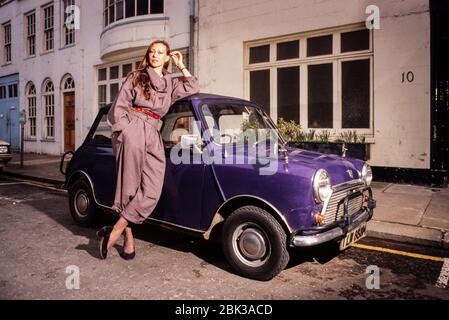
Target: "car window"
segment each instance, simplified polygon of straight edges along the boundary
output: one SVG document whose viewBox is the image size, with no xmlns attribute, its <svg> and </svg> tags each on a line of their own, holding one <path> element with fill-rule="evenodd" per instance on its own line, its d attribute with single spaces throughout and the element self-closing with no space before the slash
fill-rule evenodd
<svg viewBox="0 0 449 320">
<path fill-rule="evenodd" d="M 237 143 L 247 141 L 244 137 L 249 132 L 246 130 L 264 130 L 268 131 L 273 128 L 267 117 L 262 111 L 255 107 L 236 103 L 210 103 L 208 104 L 203 104 L 201 108 L 209 130 L 216 130 L 220 135 L 218 143 Z"/>
<path fill-rule="evenodd" d="M 111 136 L 112 132 L 110 126 L 106 123 L 107 118 L 107 114 L 104 114 L 101 119 L 93 135 L 92 142 L 96 144 L 111 144 Z"/>
<path fill-rule="evenodd" d="M 199 126 L 194 116 L 193 110 L 190 103 L 186 102 L 181 102 L 172 106 L 167 114 L 162 118 L 163 124 L 161 130 L 161 134 L 165 147 L 172 147 L 180 143 L 183 136 L 197 139 L 197 143 L 199 146 L 202 142 Z"/>
</svg>

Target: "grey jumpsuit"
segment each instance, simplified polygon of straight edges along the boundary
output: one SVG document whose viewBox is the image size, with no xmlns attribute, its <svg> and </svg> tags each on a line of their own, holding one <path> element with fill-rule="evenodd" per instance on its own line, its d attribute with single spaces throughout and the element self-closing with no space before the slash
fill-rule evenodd
<svg viewBox="0 0 449 320">
<path fill-rule="evenodd" d="M 113 103 L 107 116 L 107 121 L 112 129 L 112 144 L 116 160 L 116 168 L 117 182 L 113 209 L 128 221 L 133 223 L 140 224 L 152 213 L 160 197 L 164 180 L 165 170 L 165 155 L 163 141 L 157 128 L 159 121 L 143 113 L 132 110 L 132 106 L 147 108 L 154 113 L 162 117 L 168 112 L 169 108 L 175 101 L 184 97 L 198 92 L 198 80 L 194 77 L 173 78 L 168 72 L 161 77 L 149 66 L 147 70 L 151 81 L 151 100 L 146 100 L 140 87 L 132 85 L 136 74 L 131 74 L 124 82 L 119 93 Z"/>
</svg>

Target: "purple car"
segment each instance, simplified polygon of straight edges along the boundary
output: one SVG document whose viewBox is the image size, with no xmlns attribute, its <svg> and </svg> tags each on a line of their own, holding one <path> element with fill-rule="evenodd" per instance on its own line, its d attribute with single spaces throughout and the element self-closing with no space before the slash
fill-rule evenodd
<svg viewBox="0 0 449 320">
<path fill-rule="evenodd" d="M 366 222 L 372 218 L 375 203 L 370 186 L 372 175 L 369 165 L 360 160 L 290 148 L 277 130 L 275 125 L 260 106 L 246 100 L 207 94 L 196 94 L 176 102 L 161 120 L 159 128 L 165 147 L 167 160 L 164 185 L 160 201 L 148 220 L 178 230 L 192 232 L 205 239 L 218 239 L 229 263 L 239 275 L 260 280 L 269 280 L 283 270 L 289 261 L 289 247 L 310 247 L 325 243 L 337 243 L 342 251 L 366 234 Z M 111 131 L 105 120 L 110 106 L 102 107 L 82 146 L 76 151 L 64 172 L 69 193 L 69 203 L 72 217 L 80 226 L 90 226 L 100 212 L 111 212 L 116 183 L 115 160 L 111 144 Z"/>
</svg>

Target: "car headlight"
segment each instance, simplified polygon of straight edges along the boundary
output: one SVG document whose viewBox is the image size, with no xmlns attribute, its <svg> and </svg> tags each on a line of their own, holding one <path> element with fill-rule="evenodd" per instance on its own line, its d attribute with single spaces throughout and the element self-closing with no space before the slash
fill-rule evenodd
<svg viewBox="0 0 449 320">
<path fill-rule="evenodd" d="M 0 146 L 0 153 L 2 153 L 7 154 L 8 152 L 8 146 Z"/>
<path fill-rule="evenodd" d="M 315 198 L 318 203 L 324 202 L 330 195 L 332 190 L 331 185 L 330 178 L 327 171 L 323 169 L 319 169 L 315 174 L 313 178 L 313 186 L 314 194 Z"/>
<path fill-rule="evenodd" d="M 370 185 L 372 181 L 373 175 L 372 176 L 372 171 L 371 167 L 367 164 L 365 163 L 362 169 L 362 179 L 364 182 L 366 186 L 370 186 Z"/>
</svg>

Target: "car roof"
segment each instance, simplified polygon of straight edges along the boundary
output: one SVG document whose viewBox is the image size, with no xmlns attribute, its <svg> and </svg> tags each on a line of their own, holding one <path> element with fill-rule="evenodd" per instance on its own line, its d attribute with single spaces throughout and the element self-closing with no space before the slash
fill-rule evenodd
<svg viewBox="0 0 449 320">
<path fill-rule="evenodd" d="M 184 101 L 205 100 L 212 100 L 224 102 L 236 102 L 241 103 L 252 104 L 250 101 L 234 97 L 220 95 L 212 94 L 200 93 L 196 93 L 198 94 L 191 95 L 179 100 L 180 101 Z M 110 103 L 101 108 L 102 109 L 109 109 L 112 104 Z"/>
</svg>

